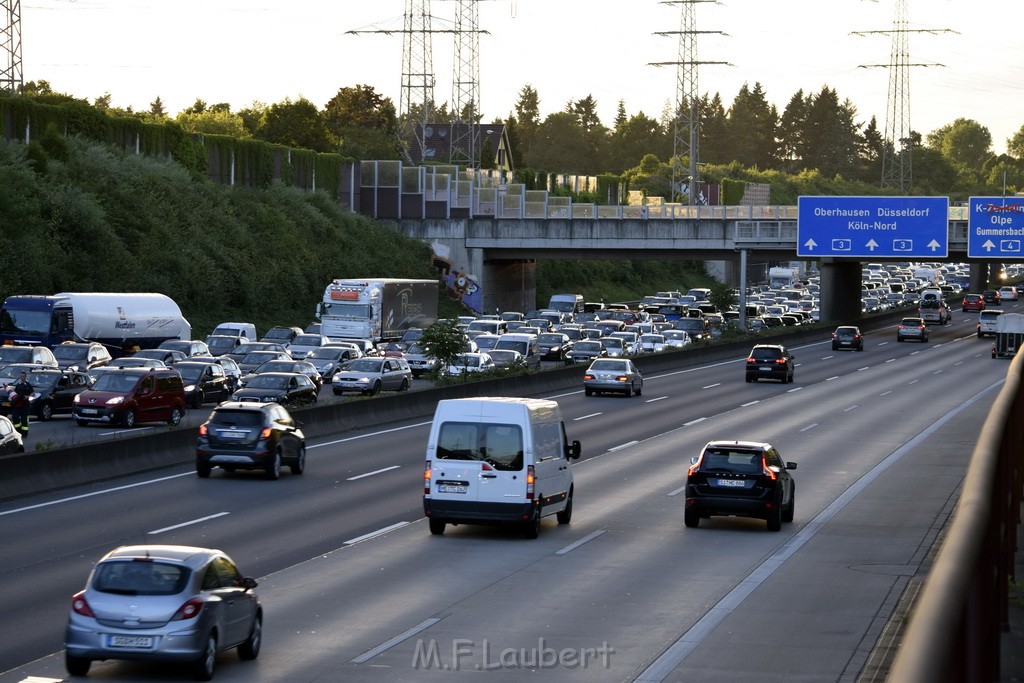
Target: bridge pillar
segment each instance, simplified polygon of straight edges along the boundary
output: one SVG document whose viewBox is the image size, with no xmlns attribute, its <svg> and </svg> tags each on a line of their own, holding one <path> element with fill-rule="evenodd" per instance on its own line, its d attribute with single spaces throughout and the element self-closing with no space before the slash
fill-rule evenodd
<svg viewBox="0 0 1024 683">
<path fill-rule="evenodd" d="M 481 287 L 483 294 L 483 313 L 489 314 L 504 311 L 514 311 L 525 312 L 537 308 L 536 295 L 536 285 L 537 273 L 535 260 L 484 260 L 481 276 Z"/>
<path fill-rule="evenodd" d="M 832 321 L 850 324 L 856 323 L 861 317 L 861 265 L 859 261 L 843 261 L 826 258 L 820 262 L 821 321 Z"/>
<path fill-rule="evenodd" d="M 969 292 L 980 293 L 988 289 L 989 271 L 989 262 L 971 262 L 969 268 Z"/>
</svg>

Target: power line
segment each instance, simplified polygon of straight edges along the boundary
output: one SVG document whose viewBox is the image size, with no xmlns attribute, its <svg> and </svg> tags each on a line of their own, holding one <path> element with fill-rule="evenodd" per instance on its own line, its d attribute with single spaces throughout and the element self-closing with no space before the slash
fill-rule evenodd
<svg viewBox="0 0 1024 683">
<path fill-rule="evenodd" d="M 22 93 L 24 88 L 24 78 L 22 58 L 21 17 L 21 0 L 0 0 L 0 49 L 4 54 L 4 58 L 0 65 L 0 92 L 8 92 L 18 94 Z"/>
<path fill-rule="evenodd" d="M 655 36 L 679 35 L 678 55 L 676 61 L 648 63 L 652 66 L 676 66 L 676 100 L 673 127 L 672 184 L 671 194 L 676 194 L 679 179 L 689 174 L 688 192 L 690 205 L 695 203 L 699 152 L 699 108 L 698 67 L 702 65 L 729 65 L 728 62 L 699 61 L 697 57 L 697 35 L 712 33 L 727 35 L 720 31 L 699 31 L 696 27 L 695 5 L 704 2 L 719 4 L 716 0 L 661 0 L 660 4 L 680 5 L 681 10 L 680 27 L 678 31 L 654 32 Z M 688 157 L 689 169 L 684 169 L 682 159 Z"/>
<path fill-rule="evenodd" d="M 882 153 L 882 172 L 881 185 L 907 192 L 912 185 L 912 148 L 910 116 L 910 67 L 920 67 L 945 66 L 937 63 L 911 63 L 909 56 L 909 33 L 956 33 L 950 29 L 908 29 L 907 24 L 907 0 L 895 0 L 895 16 L 891 30 L 853 32 L 853 35 L 892 35 L 890 64 L 859 65 L 863 68 L 887 68 L 889 72 L 889 85 Z"/>
</svg>

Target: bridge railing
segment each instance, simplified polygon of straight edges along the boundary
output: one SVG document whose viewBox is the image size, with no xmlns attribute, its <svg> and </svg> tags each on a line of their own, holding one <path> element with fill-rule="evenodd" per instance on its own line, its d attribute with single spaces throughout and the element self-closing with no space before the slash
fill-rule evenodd
<svg viewBox="0 0 1024 683">
<path fill-rule="evenodd" d="M 1009 629 L 1009 582 L 1014 579 L 1016 543 L 1024 481 L 1024 398 L 1022 383 L 1023 352 L 1012 360 L 1004 385 L 993 403 L 970 459 L 961 496 L 941 547 L 914 606 L 896 658 L 887 680 L 896 683 L 987 683 L 1000 680 L 1000 632 Z"/>
</svg>

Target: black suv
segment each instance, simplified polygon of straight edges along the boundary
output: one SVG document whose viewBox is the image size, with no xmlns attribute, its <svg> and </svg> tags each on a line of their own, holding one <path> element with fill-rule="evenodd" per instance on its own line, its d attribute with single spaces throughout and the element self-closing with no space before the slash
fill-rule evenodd
<svg viewBox="0 0 1024 683">
<path fill-rule="evenodd" d="M 783 461 L 777 450 L 769 443 L 730 441 L 714 441 L 707 443 L 699 456 L 692 459 L 687 478 L 684 521 L 686 527 L 696 528 L 701 518 L 714 516 L 740 516 L 766 520 L 768 531 L 780 531 L 782 523 L 792 522 L 795 509 L 795 484 L 788 471 L 797 467 L 796 463 Z"/>
<path fill-rule="evenodd" d="M 794 376 L 794 357 L 785 346 L 761 344 L 753 347 L 747 359 L 745 374 L 746 382 L 754 382 L 760 379 L 779 379 L 783 384 L 793 382 Z"/>
<path fill-rule="evenodd" d="M 219 403 L 230 398 L 232 393 L 231 384 L 222 365 L 210 360 L 189 360 L 173 364 L 174 368 L 182 377 L 187 402 L 193 407 L 198 408 L 205 402 Z"/>
<path fill-rule="evenodd" d="M 263 469 L 267 479 L 274 480 L 279 478 L 282 465 L 288 465 L 293 474 L 300 475 L 305 470 L 306 450 L 305 439 L 298 422 L 293 419 L 286 409 L 277 403 L 225 402 L 216 407 L 207 420 L 199 428 L 199 436 L 196 451 L 196 472 L 199 477 L 208 478 L 214 466 L 219 466 L 229 473 L 239 469 Z"/>
<path fill-rule="evenodd" d="M 860 351 L 864 351 L 864 338 L 858 327 L 854 326 L 839 326 L 832 335 L 832 350 L 834 351 L 843 348 L 848 348 Z"/>
</svg>

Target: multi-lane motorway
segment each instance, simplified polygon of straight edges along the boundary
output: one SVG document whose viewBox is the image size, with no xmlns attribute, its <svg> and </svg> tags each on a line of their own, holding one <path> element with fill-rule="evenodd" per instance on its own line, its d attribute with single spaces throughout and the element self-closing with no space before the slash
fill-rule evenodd
<svg viewBox="0 0 1024 683">
<path fill-rule="evenodd" d="M 68 603 L 97 558 L 124 543 L 182 543 L 223 548 L 250 574 L 258 577 L 266 612 L 264 649 L 256 662 L 241 662 L 232 652 L 220 656 L 217 678 L 224 681 L 447 680 L 459 675 L 514 681 L 530 675 L 548 680 L 791 681 L 851 681 L 876 665 L 871 655 L 905 588 L 919 573 L 953 506 L 977 432 L 1007 368 L 1007 361 L 990 359 L 991 341 L 974 337 L 974 315 L 956 313 L 952 326 L 933 327 L 930 344 L 896 343 L 894 327 L 870 333 L 864 353 L 831 351 L 828 341 L 796 347 L 796 383 L 744 383 L 742 358 L 646 376 L 643 397 L 584 397 L 581 389 L 558 395 L 570 437 L 582 441 L 585 455 L 573 465 L 577 491 L 572 525 L 545 521 L 538 541 L 501 528 L 450 526 L 443 537 L 430 536 L 421 515 L 422 464 L 427 422 L 387 424 L 310 443 L 307 474 L 266 482 L 256 473 L 198 479 L 186 466 L 0 505 L 0 533 L 4 539 L 0 595 L 6 616 L 0 623 L 0 682 L 64 677 L 60 642 Z M 727 438 L 770 440 L 787 460 L 798 461 L 796 520 L 773 534 L 757 520 L 717 518 L 687 530 L 681 517 L 686 466 L 707 440 Z M 94 664 L 89 677 L 104 680 L 176 680 L 186 674 L 174 667 L 110 662 Z"/>
</svg>

